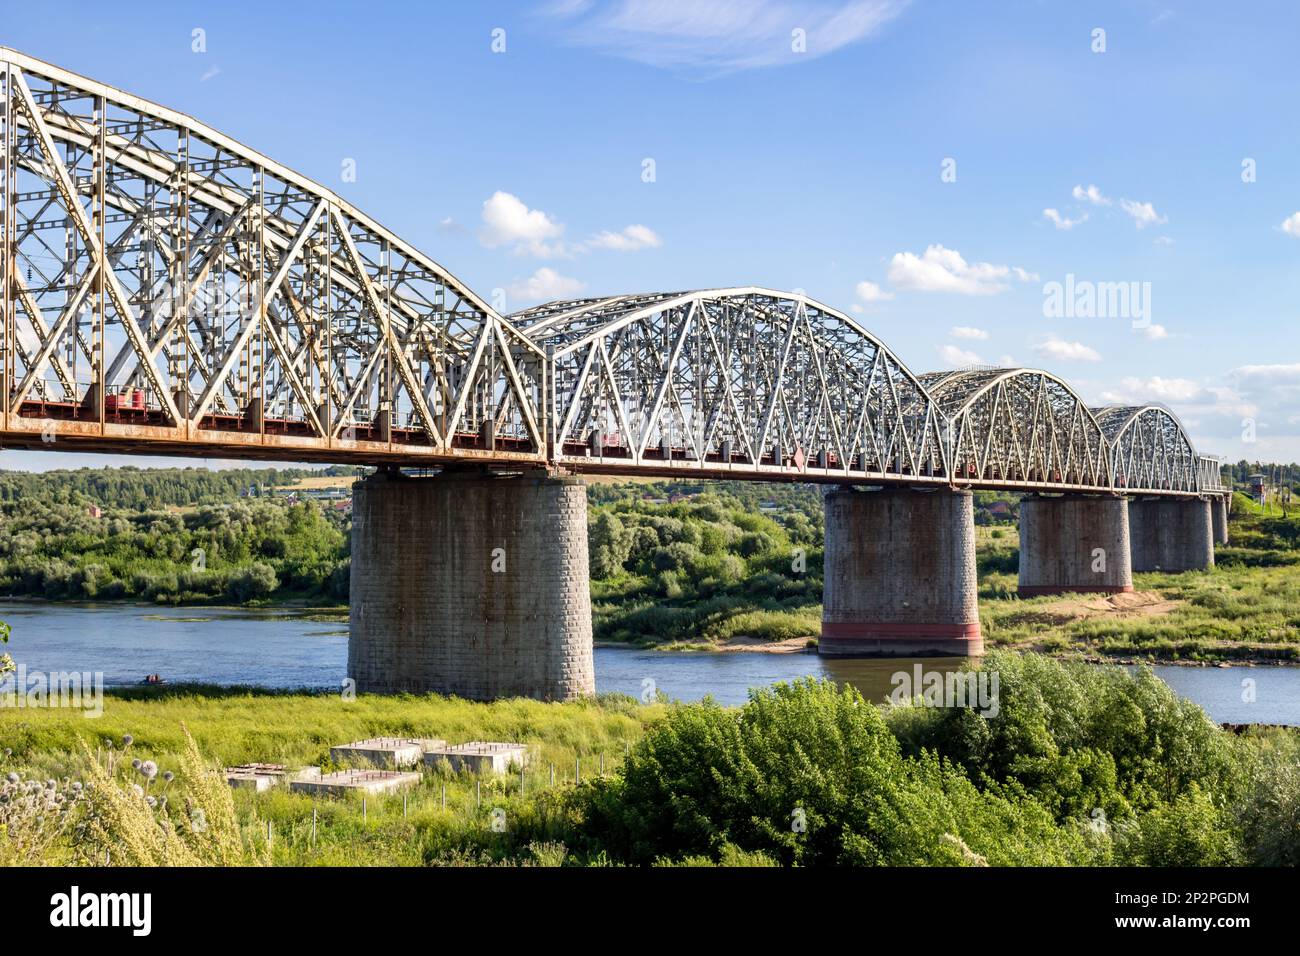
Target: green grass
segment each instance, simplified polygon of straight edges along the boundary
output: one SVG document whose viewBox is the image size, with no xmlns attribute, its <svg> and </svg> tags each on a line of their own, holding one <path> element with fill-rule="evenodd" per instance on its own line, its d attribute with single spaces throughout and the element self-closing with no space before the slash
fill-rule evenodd
<svg viewBox="0 0 1300 956">
<path fill-rule="evenodd" d="M 331 800 L 293 793 L 283 786 L 267 794 L 235 791 L 237 816 L 250 839 L 265 840 L 266 824 L 271 822 L 271 862 L 286 865 L 419 865 L 434 862 L 483 862 L 499 841 L 492 827 L 494 809 L 508 815 L 539 813 L 548 796 L 572 787 L 578 760 L 584 782 L 597 774 L 601 765 L 612 774 L 649 723 L 667 712 L 662 703 L 643 704 L 620 694 L 561 705 L 522 699 L 478 703 L 433 695 L 361 696 L 348 702 L 335 695 L 235 691 L 212 687 L 179 687 L 158 691 L 139 689 L 106 693 L 104 716 L 88 720 L 78 711 L 0 709 L 0 755 L 6 747 L 13 753 L 0 759 L 0 775 L 15 770 L 33 779 L 82 779 L 88 763 L 81 742 L 103 759 L 110 739 L 128 780 L 130 758 L 156 760 L 161 771 L 178 770 L 187 726 L 206 759 L 223 766 L 255 761 L 330 768 L 329 745 L 372 736 L 437 736 L 456 743 L 476 739 L 519 741 L 530 746 L 532 767 L 523 779 L 528 792 L 521 798 L 519 777 L 478 777 L 425 771 L 420 785 L 403 796 L 360 797 Z M 539 846 L 535 855 L 524 847 L 523 858 L 545 862 L 549 848 Z M 135 740 L 122 755 L 122 739 L 129 733 Z M 555 765 L 555 790 L 550 785 L 550 766 Z M 316 836 L 312 837 L 312 813 L 316 812 Z"/>
</svg>

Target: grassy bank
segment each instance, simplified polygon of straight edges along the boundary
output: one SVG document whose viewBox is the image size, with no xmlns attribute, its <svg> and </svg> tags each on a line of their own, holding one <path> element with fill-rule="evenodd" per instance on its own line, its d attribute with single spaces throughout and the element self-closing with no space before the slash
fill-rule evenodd
<svg viewBox="0 0 1300 956">
<path fill-rule="evenodd" d="M 186 762 L 186 727 L 205 763 L 213 767 L 259 761 L 336 769 L 329 761 L 329 745 L 373 736 L 436 735 L 455 742 L 478 739 L 522 741 L 530 746 L 533 774 L 525 776 L 526 796 L 519 796 L 520 779 L 430 774 L 404 803 L 401 797 L 368 797 L 364 811 L 360 799 L 319 801 L 283 787 L 268 795 L 233 790 L 230 809 L 250 850 L 242 862 L 270 862 L 286 865 L 418 865 L 476 855 L 478 842 L 490 839 L 493 807 L 514 815 L 517 809 L 573 786 L 576 772 L 585 777 L 614 770 L 648 723 L 663 716 L 667 708 L 618 696 L 561 705 L 520 699 L 483 704 L 434 696 L 360 696 L 348 702 L 337 695 L 258 692 L 207 687 L 109 691 L 103 717 L 89 721 L 75 710 L 0 710 L 0 777 L 13 771 L 35 781 L 87 780 L 92 765 L 107 768 L 111 759 L 121 786 L 147 783 L 130 765 L 132 760 L 153 760 L 161 773 L 180 773 Z M 105 850 L 122 863 L 133 860 L 121 834 L 100 834 L 89 857 L 60 839 L 36 851 L 39 862 L 98 862 Z M 170 790 L 174 807 L 186 803 L 178 784 Z M 157 777 L 147 792 L 156 796 L 169 792 Z M 0 861 L 5 861 L 5 828 L 0 821 Z M 311 836 L 313 809 L 317 818 L 316 837 Z M 267 822 L 272 834 L 269 848 L 265 846 Z M 554 766 L 556 785 L 550 785 L 550 767 Z M 10 845 L 10 863 L 18 852 Z"/>
<path fill-rule="evenodd" d="M 562 705 L 515 700 L 481 704 L 429 696 L 343 700 L 333 696 L 191 688 L 114 692 L 99 720 L 87 720 L 76 711 L 0 709 L 0 863 L 148 865 L 171 862 L 253 865 L 617 865 L 621 864 L 874 865 L 1117 865 L 1293 864 L 1300 860 L 1300 735 L 1285 731 L 1224 732 L 1149 674 L 1063 664 L 1038 655 L 993 655 L 983 669 L 1000 677 L 998 713 L 981 716 L 962 707 L 868 706 L 855 691 L 809 681 L 757 692 L 744 708 L 638 702 L 620 695 Z M 231 791 L 214 771 L 222 765 L 253 760 L 328 767 L 328 745 L 365 736 L 395 734 L 524 741 L 533 754 L 526 776 L 480 777 L 429 772 L 407 797 L 315 799 L 279 787 L 269 792 Z"/>
</svg>

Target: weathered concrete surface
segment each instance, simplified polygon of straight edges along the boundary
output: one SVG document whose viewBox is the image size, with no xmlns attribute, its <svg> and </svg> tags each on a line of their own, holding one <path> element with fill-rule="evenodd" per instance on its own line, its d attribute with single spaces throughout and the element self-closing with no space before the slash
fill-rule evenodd
<svg viewBox="0 0 1300 956">
<path fill-rule="evenodd" d="M 578 480 L 524 477 L 444 476 L 429 479 L 390 477 L 380 474 L 354 485 L 348 671 L 359 692 L 436 692 L 483 700 L 519 696 L 565 701 L 594 693 L 585 488 Z"/>
<path fill-rule="evenodd" d="M 341 796 L 351 792 L 360 792 L 369 794 L 395 792 L 418 785 L 421 779 L 420 773 L 385 770 L 373 770 L 351 769 L 322 775 L 312 778 L 301 778 L 290 781 L 290 791 L 330 796 Z"/>
<path fill-rule="evenodd" d="M 1129 520 L 1133 571 L 1155 571 L 1178 572 L 1208 568 L 1214 565 L 1213 532 L 1210 501 L 1201 499 L 1152 498 L 1131 500 L 1129 504 Z"/>
<path fill-rule="evenodd" d="M 456 772 L 465 771 L 476 773 L 505 773 L 513 766 L 522 768 L 528 765 L 528 748 L 523 744 L 504 742 L 473 741 L 460 744 L 431 749 L 424 756 L 425 763 L 432 767 L 444 761 Z"/>
<path fill-rule="evenodd" d="M 1132 590 L 1128 503 L 1124 497 L 1068 495 L 1055 497 L 1031 495 L 1021 499 L 1019 511 L 1019 594 L 1027 597 L 1068 592 L 1118 593 Z"/>
<path fill-rule="evenodd" d="M 825 495 L 825 554 L 824 611 L 819 653 L 828 656 L 882 656 L 979 655 L 984 653 L 978 614 L 972 495 L 968 492 L 891 489 L 863 491 L 841 488 Z"/>
<path fill-rule="evenodd" d="M 1214 544 L 1227 544 L 1229 540 L 1228 523 L 1229 499 L 1224 495 L 1217 495 L 1211 499 Z"/>
<path fill-rule="evenodd" d="M 330 747 L 331 760 L 338 764 L 365 764 L 378 768 L 396 768 L 413 766 L 421 762 L 425 750 L 445 746 L 446 740 L 381 737 L 356 741 Z"/>
</svg>

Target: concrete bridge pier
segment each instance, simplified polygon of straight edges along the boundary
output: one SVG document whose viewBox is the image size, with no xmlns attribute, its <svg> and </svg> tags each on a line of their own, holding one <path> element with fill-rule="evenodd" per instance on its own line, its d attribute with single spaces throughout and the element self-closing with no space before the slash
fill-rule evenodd
<svg viewBox="0 0 1300 956">
<path fill-rule="evenodd" d="M 1132 567 L 1134 571 L 1155 571 L 1176 572 L 1205 569 L 1214 566 L 1212 505 L 1208 499 L 1160 497 L 1131 500 L 1129 504 L 1130 537 L 1132 545 Z"/>
<path fill-rule="evenodd" d="M 496 477 L 479 472 L 417 479 L 383 471 L 354 485 L 348 671 L 359 692 L 434 692 L 481 700 L 520 696 L 562 701 L 595 693 L 588 560 L 586 491 L 581 481 L 537 476 Z"/>
<path fill-rule="evenodd" d="M 982 655 L 983 649 L 978 613 L 972 494 L 968 491 L 892 489 L 861 491 L 842 486 L 824 496 L 825 540 L 824 613 L 819 653 L 825 656 L 899 656 Z"/>
<path fill-rule="evenodd" d="M 1019 515 L 1019 595 L 1026 597 L 1072 592 L 1118 593 L 1132 590 L 1128 500 L 1118 496 L 1088 496 L 1071 494 L 1049 497 L 1030 495 L 1021 500 Z"/>
<path fill-rule="evenodd" d="M 1229 497 L 1225 495 L 1216 495 L 1211 500 L 1214 544 L 1227 544 L 1229 540 L 1228 523 Z"/>
</svg>

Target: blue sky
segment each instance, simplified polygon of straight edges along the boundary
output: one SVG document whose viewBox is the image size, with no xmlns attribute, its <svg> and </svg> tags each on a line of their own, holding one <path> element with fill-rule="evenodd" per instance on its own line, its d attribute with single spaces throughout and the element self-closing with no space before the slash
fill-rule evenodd
<svg viewBox="0 0 1300 956">
<path fill-rule="evenodd" d="M 0 3 L 0 43 L 189 113 L 341 193 L 487 296 L 504 289 L 507 312 L 555 296 L 753 284 L 802 291 L 856 317 L 917 372 L 968 364 L 1029 364 L 1062 374 L 1092 403 L 1162 400 L 1182 415 L 1201 451 L 1254 460 L 1300 459 L 1300 127 L 1294 120 L 1300 82 L 1293 60 L 1300 13 L 1288 3 L 961 3 L 936 0 L 560 0 L 538 3 L 156 3 L 116 9 L 93 3 Z M 1049 314 L 1047 289 L 1071 276 L 1078 283 L 1135 283 L 1138 307 L 1123 315 Z M 96 456 L 4 452 L 0 467 L 42 468 L 97 462 Z M 341 179 L 344 161 L 355 160 L 356 182 Z M 202 29 L 207 52 L 193 52 L 193 30 Z"/>
</svg>

